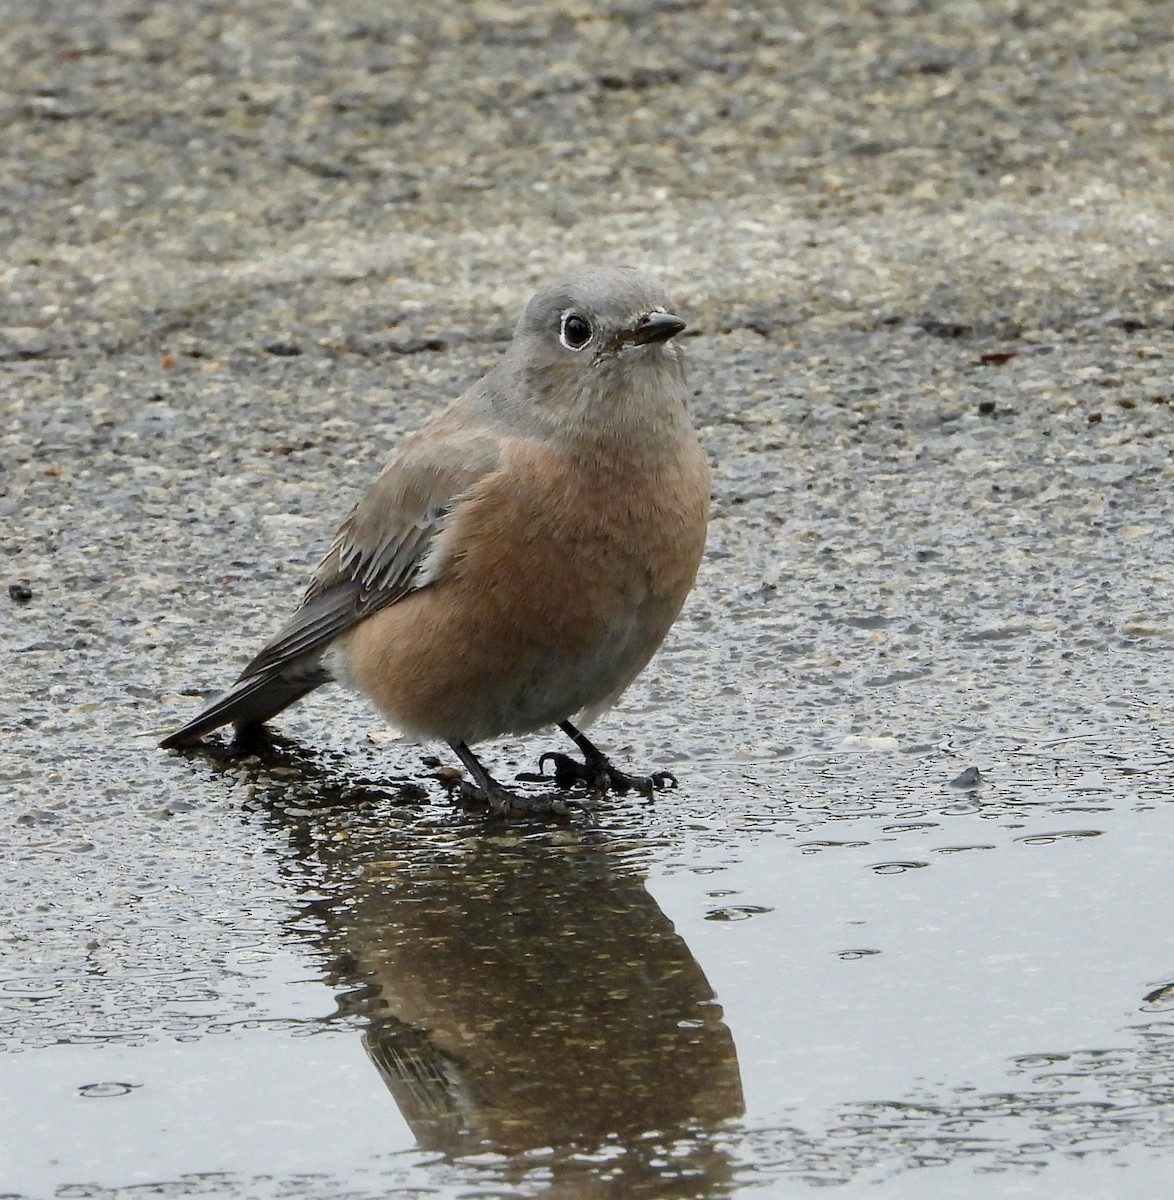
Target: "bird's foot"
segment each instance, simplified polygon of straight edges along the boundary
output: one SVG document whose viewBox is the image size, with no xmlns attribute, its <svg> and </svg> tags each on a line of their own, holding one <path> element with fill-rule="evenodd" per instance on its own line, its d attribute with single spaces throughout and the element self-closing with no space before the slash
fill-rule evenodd
<svg viewBox="0 0 1174 1200">
<path fill-rule="evenodd" d="M 564 818 L 570 816 L 572 805 L 562 796 L 555 794 L 532 795 L 508 788 L 491 780 L 489 786 L 482 786 L 462 779 L 455 791 L 457 801 L 468 808 L 487 808 L 492 815 L 502 817 L 519 817 L 536 816 Z"/>
<path fill-rule="evenodd" d="M 645 776 L 632 775 L 615 766 L 606 755 L 597 751 L 593 754 L 587 753 L 583 761 L 559 752 L 545 752 L 539 760 L 539 773 L 519 775 L 519 779 L 530 781 L 547 780 L 552 778 L 544 773 L 548 762 L 553 763 L 553 780 L 557 787 L 568 788 L 581 784 L 594 792 L 605 793 L 609 790 L 620 796 L 632 791 L 644 796 L 651 796 L 656 792 L 674 789 L 679 785 L 676 777 L 667 771 L 658 771 Z"/>
<path fill-rule="evenodd" d="M 243 728 L 234 730 L 232 739 L 226 750 L 226 755 L 235 757 L 253 755 L 263 755 L 274 750 L 280 750 L 296 744 L 272 730 L 267 724 L 255 724 Z"/>
</svg>

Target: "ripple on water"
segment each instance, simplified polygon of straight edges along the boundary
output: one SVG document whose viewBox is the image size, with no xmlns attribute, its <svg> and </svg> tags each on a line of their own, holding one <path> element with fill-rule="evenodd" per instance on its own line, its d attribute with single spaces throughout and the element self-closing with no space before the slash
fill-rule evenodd
<svg viewBox="0 0 1174 1200">
<path fill-rule="evenodd" d="M 1146 993 L 1141 1005 L 1142 1010 L 1154 1012 L 1174 1010 L 1174 982 L 1168 982 Z"/>
<path fill-rule="evenodd" d="M 1064 840 L 1093 838 L 1102 836 L 1103 830 L 1068 830 L 1019 836 L 1015 840 L 1024 844 L 1033 846 L 1048 845 Z"/>
<path fill-rule="evenodd" d="M 0 991 L 14 997 L 25 1000 L 40 1000 L 52 998 L 58 993 L 62 985 L 60 980 L 34 977 L 16 977 L 0 981 Z"/>
<path fill-rule="evenodd" d="M 753 916 L 772 912 L 773 908 L 767 906 L 753 905 L 732 905 L 711 909 L 705 915 L 705 920 L 716 921 L 741 921 L 746 920 Z"/>
<path fill-rule="evenodd" d="M 1015 1066 L 1027 1070 L 1049 1067 L 1057 1063 L 1067 1061 L 1070 1056 L 1065 1053 L 1036 1053 L 1016 1057 L 1012 1061 Z"/>
<path fill-rule="evenodd" d="M 78 1086 L 78 1095 L 85 1098 L 107 1098 L 123 1096 L 128 1094 L 141 1085 L 127 1082 L 115 1081 L 105 1081 Z"/>
<path fill-rule="evenodd" d="M 893 875 L 927 867 L 930 863 L 914 860 L 892 861 L 874 864 L 870 868 L 874 873 L 882 875 Z"/>
</svg>

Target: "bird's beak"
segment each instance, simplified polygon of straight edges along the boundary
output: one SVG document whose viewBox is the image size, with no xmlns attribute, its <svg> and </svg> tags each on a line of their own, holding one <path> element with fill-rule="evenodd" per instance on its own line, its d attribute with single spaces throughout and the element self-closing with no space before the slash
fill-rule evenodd
<svg viewBox="0 0 1174 1200">
<path fill-rule="evenodd" d="M 640 346 L 667 341 L 685 329 L 687 324 L 675 315 L 662 312 L 653 312 L 642 316 L 636 324 L 621 335 L 621 339 L 624 344 Z"/>
</svg>

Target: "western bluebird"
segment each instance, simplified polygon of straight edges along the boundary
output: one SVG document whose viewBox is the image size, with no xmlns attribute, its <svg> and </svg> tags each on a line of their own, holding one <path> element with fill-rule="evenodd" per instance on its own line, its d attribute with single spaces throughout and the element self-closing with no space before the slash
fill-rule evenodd
<svg viewBox="0 0 1174 1200">
<path fill-rule="evenodd" d="M 552 798 L 528 797 L 496 782 L 469 747 L 486 739 L 558 725 L 584 753 L 584 762 L 550 753 L 556 783 L 648 792 L 676 784 L 667 771 L 637 778 L 621 771 L 578 729 L 613 704 L 648 662 L 667 634 L 694 581 L 705 542 L 709 496 L 709 469 L 689 417 L 681 356 L 672 339 L 685 328 L 658 282 L 632 268 L 587 269 L 543 288 L 526 306 L 500 364 L 399 446 L 374 484 L 342 524 L 294 616 L 249 664 L 229 691 L 160 744 L 187 747 L 226 722 L 246 734 L 322 684 L 336 678 L 365 692 L 391 723 L 412 736 L 446 741 L 476 781 L 465 792 L 498 813 L 558 808 Z"/>
</svg>

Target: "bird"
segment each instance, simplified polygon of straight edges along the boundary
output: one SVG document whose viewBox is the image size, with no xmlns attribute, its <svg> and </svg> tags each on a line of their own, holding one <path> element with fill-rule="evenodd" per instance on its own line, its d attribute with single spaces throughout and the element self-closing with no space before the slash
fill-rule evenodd
<svg viewBox="0 0 1174 1200">
<path fill-rule="evenodd" d="M 446 742 L 474 781 L 463 785 L 467 797 L 500 815 L 564 811 L 552 797 L 531 796 L 494 778 L 471 747 L 481 742 L 556 726 L 573 740 L 584 760 L 549 751 L 525 780 L 553 779 L 557 787 L 649 793 L 678 785 L 669 771 L 633 776 L 620 769 L 582 731 L 621 696 L 661 646 L 695 582 L 706 540 L 710 492 L 709 464 L 693 424 L 678 335 L 686 328 L 657 279 L 633 267 L 582 268 L 541 288 L 525 306 L 503 355 L 487 374 L 395 448 L 381 473 L 339 527 L 293 616 L 245 667 L 233 687 L 160 743 L 163 748 L 193 747 L 212 731 L 231 722 L 239 742 L 317 687 L 334 680 L 365 694 L 392 725 L 417 740 Z"/>
</svg>

